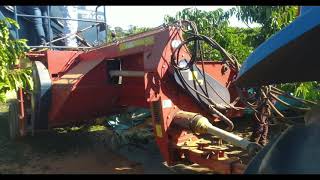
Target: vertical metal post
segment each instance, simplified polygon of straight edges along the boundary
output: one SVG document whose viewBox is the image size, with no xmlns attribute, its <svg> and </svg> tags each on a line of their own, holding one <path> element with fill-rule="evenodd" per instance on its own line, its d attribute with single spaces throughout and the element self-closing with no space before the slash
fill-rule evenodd
<svg viewBox="0 0 320 180">
<path fill-rule="evenodd" d="M 18 21 L 17 12 L 17 8 L 18 7 L 14 6 L 14 16 L 15 20 L 19 25 Z M 19 38 L 18 28 L 15 28 L 16 35 L 16 39 L 20 39 Z"/>
<path fill-rule="evenodd" d="M 98 45 L 99 43 L 99 28 L 98 30 L 99 26 L 96 26 L 96 34 Z M 96 21 L 98 21 L 98 8 L 101 6 L 97 6 L 96 9 L 95 14 L 96 12 Z"/>
<path fill-rule="evenodd" d="M 19 95 L 18 94 L 19 98 L 20 108 L 19 121 L 19 125 L 21 125 L 21 128 L 19 128 L 20 134 L 23 135 L 24 135 L 25 131 L 24 122 L 25 117 L 24 110 L 24 106 L 23 89 L 21 88 L 19 88 L 19 93 L 18 91 Z M 16 24 L 20 23 L 18 21 L 17 11 L 17 7 L 15 6 L 14 6 L 14 15 L 15 21 L 18 23 Z M 19 39 L 18 27 L 17 29 L 15 26 L 16 38 L 17 39 Z M 20 69 L 20 62 L 19 60 L 18 68 Z"/>
<path fill-rule="evenodd" d="M 105 40 L 107 43 L 108 38 L 107 40 L 108 37 L 108 33 L 107 30 L 108 26 L 107 25 L 107 21 L 106 16 L 107 18 L 106 11 L 106 6 L 102 6 L 104 7 L 104 17 L 105 29 L 105 33 L 106 35 Z"/>
<path fill-rule="evenodd" d="M 49 43 L 50 49 L 52 49 L 52 45 L 51 40 L 52 42 L 51 31 L 51 19 L 49 18 L 50 16 L 50 6 L 47 6 L 47 13 L 48 11 L 47 17 L 44 17 L 48 19 L 48 26 L 49 36 L 48 34 L 49 38 Z"/>
</svg>

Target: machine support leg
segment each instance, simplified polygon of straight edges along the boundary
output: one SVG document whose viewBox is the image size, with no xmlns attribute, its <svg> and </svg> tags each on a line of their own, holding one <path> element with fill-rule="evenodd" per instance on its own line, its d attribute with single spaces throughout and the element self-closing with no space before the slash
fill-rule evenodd
<svg viewBox="0 0 320 180">
<path fill-rule="evenodd" d="M 19 95 L 20 107 L 19 122 L 20 126 L 19 131 L 22 137 L 23 136 L 25 135 L 25 114 L 24 110 L 25 112 L 24 101 L 23 92 L 22 88 L 19 88 Z"/>
</svg>

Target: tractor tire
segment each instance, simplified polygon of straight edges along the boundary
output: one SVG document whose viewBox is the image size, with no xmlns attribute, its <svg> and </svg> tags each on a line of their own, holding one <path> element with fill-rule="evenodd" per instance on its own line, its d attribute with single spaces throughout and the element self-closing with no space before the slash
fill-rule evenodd
<svg viewBox="0 0 320 180">
<path fill-rule="evenodd" d="M 9 135 L 11 140 L 15 140 L 19 137 L 21 137 L 20 133 L 19 116 L 19 101 L 16 99 L 14 99 L 9 102 L 9 114 L 8 119 L 9 131 Z"/>
</svg>

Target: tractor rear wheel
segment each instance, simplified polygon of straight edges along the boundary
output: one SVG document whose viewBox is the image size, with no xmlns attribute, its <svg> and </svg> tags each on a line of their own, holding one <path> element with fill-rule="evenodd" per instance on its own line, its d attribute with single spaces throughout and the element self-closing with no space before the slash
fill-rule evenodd
<svg viewBox="0 0 320 180">
<path fill-rule="evenodd" d="M 9 103 L 9 118 L 8 116 L 9 131 L 10 139 L 13 140 L 14 140 L 21 136 L 20 133 L 19 116 L 19 103 L 18 99 L 11 99 Z"/>
</svg>

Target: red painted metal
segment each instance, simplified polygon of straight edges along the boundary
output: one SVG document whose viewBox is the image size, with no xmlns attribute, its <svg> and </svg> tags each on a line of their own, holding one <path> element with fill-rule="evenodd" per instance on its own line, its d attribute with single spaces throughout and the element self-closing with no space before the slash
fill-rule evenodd
<svg viewBox="0 0 320 180">
<path fill-rule="evenodd" d="M 187 150 L 186 153 L 187 158 L 193 162 L 199 164 L 203 166 L 211 169 L 218 173 L 227 174 L 241 174 L 244 172 L 245 168 L 245 166 L 235 159 L 232 159 L 220 160 L 214 157 L 214 158 L 209 157 L 209 158 L 203 156 L 191 150 Z"/>
<path fill-rule="evenodd" d="M 67 51 L 54 51 L 50 50 L 46 51 L 44 56 L 29 56 L 33 60 L 41 60 L 47 67 L 52 78 L 52 88 L 51 92 L 52 96 L 48 122 L 50 128 L 57 127 L 61 127 L 75 123 L 83 123 L 97 117 L 114 114 L 126 107 L 133 106 L 151 108 L 153 116 L 154 131 L 161 153 L 168 164 L 174 164 L 178 151 L 173 147 L 180 143 L 190 139 L 197 139 L 196 136 L 189 132 L 177 130 L 171 127 L 171 123 L 174 116 L 177 111 L 181 110 L 200 113 L 213 122 L 218 120 L 217 117 L 213 116 L 196 104 L 196 102 L 181 89 L 172 78 L 173 69 L 170 65 L 170 60 L 173 50 L 171 46 L 172 40 L 183 40 L 181 30 L 173 27 L 166 27 L 129 37 L 116 43 L 111 44 L 94 49 L 87 52 Z M 230 89 L 231 97 L 233 99 L 237 97 L 231 83 L 236 72 L 229 69 L 223 71 L 224 64 L 221 62 L 206 61 L 204 63 L 205 71 L 217 80 L 223 85 Z M 108 81 L 109 77 L 107 67 L 107 62 L 116 58 L 121 59 L 121 69 L 126 70 L 142 71 L 145 73 L 144 77 L 122 77 L 122 84 L 112 84 Z M 190 55 L 185 47 L 180 51 L 180 58 L 189 58 Z M 199 160 L 199 157 L 190 156 L 192 161 L 203 163 L 207 160 Z M 240 115 L 239 112 L 234 112 L 230 111 L 227 116 L 231 117 Z M 202 64 L 197 64 L 200 68 Z"/>
<path fill-rule="evenodd" d="M 25 135 L 25 107 L 24 103 L 25 103 L 24 99 L 23 90 L 24 89 L 20 88 L 19 87 L 17 95 L 20 105 L 19 109 L 19 113 L 18 118 L 19 116 L 19 123 L 18 121 L 19 127 L 18 125 L 19 129 L 19 133 L 22 135 Z M 19 63 L 17 66 L 18 70 L 19 69 L 21 68 L 21 64 Z"/>
<path fill-rule="evenodd" d="M 19 88 L 19 98 L 20 108 L 19 113 L 20 111 L 19 120 L 19 133 L 22 135 L 26 134 L 25 133 L 25 112 L 24 99 L 23 92 L 22 88 Z"/>
<path fill-rule="evenodd" d="M 46 51 L 47 63 L 48 71 L 52 74 L 50 75 L 56 78 L 60 77 L 60 75 L 70 68 L 70 66 L 74 64 L 76 62 L 74 62 L 77 58 L 82 52 L 80 51 Z"/>
</svg>

